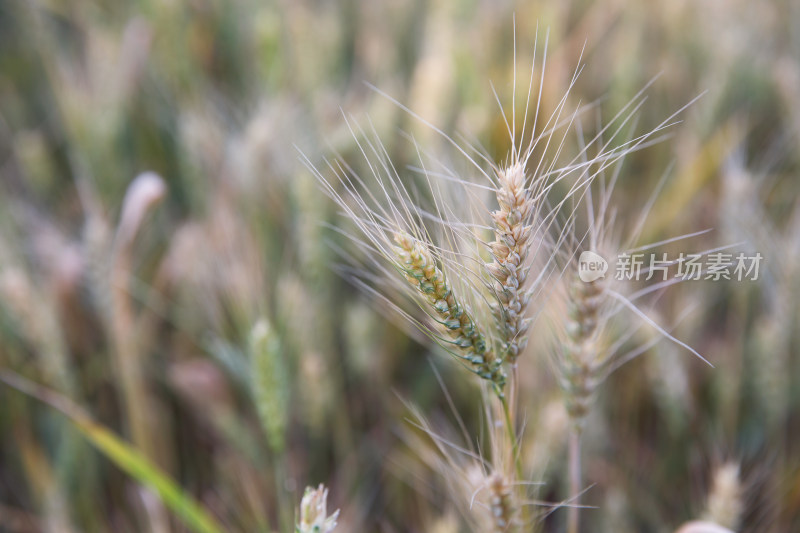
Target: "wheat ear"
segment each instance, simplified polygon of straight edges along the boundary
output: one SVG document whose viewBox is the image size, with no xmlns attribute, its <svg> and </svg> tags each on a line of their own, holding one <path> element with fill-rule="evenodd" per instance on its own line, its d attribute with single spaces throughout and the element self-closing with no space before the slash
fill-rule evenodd
<svg viewBox="0 0 800 533">
<path fill-rule="evenodd" d="M 531 220 L 534 209 L 534 203 L 531 191 L 527 186 L 524 165 L 518 162 L 498 173 L 499 186 L 496 193 L 499 209 L 492 213 L 495 229 L 495 239 L 490 245 L 493 261 L 487 268 L 495 280 L 495 290 L 500 303 L 495 310 L 501 327 L 501 334 L 505 342 L 504 350 L 512 365 L 527 343 L 526 333 L 531 320 L 524 318 L 524 313 L 531 295 L 525 291 L 528 269 L 526 265 L 532 232 Z"/>
<path fill-rule="evenodd" d="M 569 459 L 568 477 L 570 493 L 573 497 L 579 493 L 581 484 L 581 460 L 580 439 L 583 425 L 588 412 L 592 396 L 601 378 L 604 359 L 599 352 L 600 346 L 598 323 L 604 298 L 602 279 L 585 283 L 576 277 L 573 281 L 569 291 L 568 306 L 568 317 L 566 321 L 567 338 L 563 347 L 563 356 L 561 360 L 561 386 L 564 391 L 565 404 L 572 426 L 569 439 L 568 453 Z M 567 525 L 567 533 L 579 533 L 579 511 L 577 506 L 568 508 Z"/>
<path fill-rule="evenodd" d="M 740 525 L 743 505 L 743 492 L 740 477 L 740 469 L 738 463 L 730 462 L 719 467 L 714 473 L 712 487 L 708 497 L 706 516 L 709 520 L 719 525 L 736 531 Z"/>
<path fill-rule="evenodd" d="M 515 524 L 514 516 L 516 511 L 511 490 L 506 478 L 499 473 L 495 473 L 488 479 L 490 494 L 490 498 L 489 505 L 492 517 L 493 533 L 505 533 L 511 530 Z"/>
<path fill-rule="evenodd" d="M 330 533 L 336 528 L 339 510 L 330 515 L 327 514 L 327 503 L 328 489 L 321 484 L 317 488 L 307 487 L 301 502 L 299 518 L 295 528 L 295 533 Z"/>
<path fill-rule="evenodd" d="M 250 333 L 250 344 L 252 391 L 259 418 L 267 438 L 270 449 L 276 454 L 283 454 L 286 444 L 286 431 L 289 406 L 289 378 L 279 337 L 268 321 L 263 318 L 256 322 Z"/>
<path fill-rule="evenodd" d="M 597 353 L 598 349 L 597 329 L 600 309 L 603 302 L 603 294 L 602 279 L 589 282 L 583 282 L 576 278 L 570 288 L 568 304 L 568 316 L 566 325 L 567 337 L 563 347 L 561 386 L 565 392 L 566 407 L 572 423 L 580 430 L 587 415 L 591 398 L 601 377 L 603 358 Z"/>
<path fill-rule="evenodd" d="M 438 267 L 436 261 L 426 245 L 405 232 L 398 232 L 393 236 L 396 243 L 395 252 L 400 266 L 410 284 L 426 297 L 438 316 L 438 322 L 451 338 L 453 344 L 457 349 L 452 352 L 468 364 L 470 369 L 479 376 L 493 383 L 498 393 L 502 393 L 506 377 L 501 365 L 501 361 L 487 345 L 486 339 L 467 310 L 457 299 L 448 283 L 445 275 Z"/>
</svg>

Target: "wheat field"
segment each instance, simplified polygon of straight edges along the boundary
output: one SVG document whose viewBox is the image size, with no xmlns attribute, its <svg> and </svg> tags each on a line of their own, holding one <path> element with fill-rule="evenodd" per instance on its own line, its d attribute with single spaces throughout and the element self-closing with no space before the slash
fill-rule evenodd
<svg viewBox="0 0 800 533">
<path fill-rule="evenodd" d="M 110 1 L 1 0 L 0 19 L 0 532 L 420 532 L 707 533 L 800 531 L 800 6 L 789 0 L 630 1 L 348 0 L 156 0 Z"/>
</svg>

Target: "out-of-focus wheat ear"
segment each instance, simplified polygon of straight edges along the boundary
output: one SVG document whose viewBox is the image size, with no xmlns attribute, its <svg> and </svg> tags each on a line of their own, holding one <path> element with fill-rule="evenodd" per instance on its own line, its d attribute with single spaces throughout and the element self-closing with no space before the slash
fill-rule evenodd
<svg viewBox="0 0 800 533">
<path fill-rule="evenodd" d="M 493 473 L 488 480 L 489 496 L 489 509 L 491 513 L 491 521 L 494 533 L 504 533 L 516 530 L 516 506 L 513 499 L 513 493 L 509 484 L 505 477 L 498 473 Z"/>
<path fill-rule="evenodd" d="M 576 497 L 581 491 L 581 451 L 580 441 L 582 430 L 596 387 L 601 380 L 604 358 L 599 352 L 600 344 L 598 324 L 601 319 L 601 308 L 605 297 L 601 278 L 590 282 L 584 282 L 575 276 L 569 288 L 567 301 L 566 336 L 562 348 L 560 383 L 564 393 L 565 404 L 571 423 L 568 453 L 568 483 L 571 497 Z M 576 505 L 568 509 L 567 526 L 567 533 L 579 533 L 579 510 L 575 499 Z"/>
<path fill-rule="evenodd" d="M 427 245 L 404 232 L 397 232 L 394 236 L 396 245 L 395 250 L 398 263 L 409 283 L 425 297 L 437 316 L 440 326 L 449 336 L 454 347 L 451 352 L 465 362 L 471 370 L 482 378 L 492 382 L 498 394 L 502 394 L 506 379 L 501 361 L 487 344 L 486 338 L 466 308 L 459 301 L 448 283 L 445 275 L 439 268 Z"/>
<path fill-rule="evenodd" d="M 286 442 L 285 435 L 288 415 L 289 388 L 290 384 L 279 337 L 267 320 L 262 318 L 255 323 L 250 334 L 250 351 L 252 370 L 252 393 L 259 417 L 271 450 L 276 454 L 280 454 L 284 451 Z"/>
<path fill-rule="evenodd" d="M 601 378 L 602 358 L 595 352 L 598 348 L 597 329 L 603 297 L 602 278 L 591 282 L 584 282 L 576 278 L 570 286 L 568 300 L 568 314 L 566 318 L 566 329 L 567 335 L 563 345 L 563 352 L 561 360 L 561 386 L 564 392 L 565 404 L 570 418 L 577 431 L 581 430 L 590 406 L 591 398 Z"/>
<path fill-rule="evenodd" d="M 721 526 L 735 531 L 739 527 L 743 510 L 743 491 L 740 478 L 740 468 L 738 463 L 729 462 L 722 465 L 715 470 L 705 512 L 705 518 Z"/>
<path fill-rule="evenodd" d="M 295 529 L 295 533 L 331 533 L 336 527 L 339 514 L 339 509 L 330 515 L 327 514 L 327 503 L 328 489 L 321 483 L 317 488 L 307 487 L 301 501 L 299 516 Z"/>
<path fill-rule="evenodd" d="M 533 231 L 531 220 L 534 209 L 534 202 L 530 188 L 526 186 L 526 180 L 524 164 L 516 162 L 498 173 L 498 188 L 496 193 L 499 209 L 492 213 L 494 224 L 495 239 L 490 245 L 493 262 L 488 265 L 488 269 L 495 281 L 495 289 L 499 302 L 494 308 L 504 343 L 504 354 L 512 365 L 527 343 L 526 334 L 530 323 L 525 317 L 525 312 L 530 296 L 526 290 L 528 269 L 526 265 Z"/>
<path fill-rule="evenodd" d="M 112 350 L 115 357 L 122 397 L 133 441 L 150 458 L 157 459 L 160 464 L 168 464 L 172 460 L 165 456 L 169 448 L 164 444 L 163 417 L 164 410 L 160 408 L 160 401 L 150 388 L 146 371 L 149 338 L 140 336 L 140 314 L 136 309 L 132 300 L 130 286 L 134 278 L 134 243 L 147 217 L 166 198 L 167 186 L 163 179 L 155 173 L 145 172 L 137 176 L 127 188 L 123 202 L 121 214 L 114 236 L 108 277 L 100 287 L 109 293 L 110 312 L 106 322 L 112 341 Z"/>
</svg>

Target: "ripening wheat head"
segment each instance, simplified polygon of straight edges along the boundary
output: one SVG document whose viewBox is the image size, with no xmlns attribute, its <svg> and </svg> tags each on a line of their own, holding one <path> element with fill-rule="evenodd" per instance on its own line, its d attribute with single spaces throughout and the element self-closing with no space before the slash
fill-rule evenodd
<svg viewBox="0 0 800 533">
<path fill-rule="evenodd" d="M 535 485 L 518 479 L 515 474 L 508 434 L 489 403 L 484 402 L 485 426 L 487 430 L 486 441 L 479 439 L 475 441 L 466 433 L 462 420 L 457 420 L 459 429 L 441 423 L 434 429 L 424 415 L 413 405 L 409 405 L 411 427 L 404 432 L 404 439 L 413 451 L 415 461 L 421 460 L 423 464 L 429 468 L 446 490 L 445 495 L 449 504 L 459 512 L 464 523 L 469 526 L 469 531 L 484 531 L 498 533 L 526 530 L 533 524 L 523 522 L 523 508 L 534 505 L 528 489 Z M 437 500 L 437 506 L 443 502 Z"/>
<path fill-rule="evenodd" d="M 408 135 L 420 162 L 417 168 L 397 169 L 373 126 L 366 130 L 346 118 L 362 160 L 360 173 L 355 165 L 341 160 L 326 161 L 327 169 L 317 168 L 306 155 L 300 156 L 331 198 L 338 204 L 352 227 L 337 229 L 355 244 L 356 252 L 347 252 L 359 267 L 347 270 L 353 281 L 376 299 L 391 308 L 449 352 L 468 369 L 489 382 L 502 395 L 507 365 L 514 365 L 527 344 L 531 321 L 537 316 L 557 274 L 556 257 L 566 242 L 574 213 L 564 212 L 572 197 L 578 197 L 604 169 L 649 142 L 665 125 L 625 143 L 612 142 L 636 113 L 643 100 L 640 93 L 592 139 L 581 138 L 578 118 L 588 107 L 570 106 L 569 94 L 579 74 L 578 67 L 563 97 L 546 117 L 540 112 L 541 100 L 535 93 L 534 73 L 538 73 L 539 96 L 544 78 L 544 63 L 537 71 L 535 47 L 526 96 L 517 110 L 515 69 L 510 112 L 505 111 L 498 96 L 497 102 L 508 131 L 510 150 L 504 163 L 496 163 L 482 149 L 462 139 L 458 141 L 390 97 L 385 96 L 439 135 L 447 152 L 429 150 Z"/>
<path fill-rule="evenodd" d="M 626 362 L 643 353 L 663 337 L 689 351 L 707 363 L 695 350 L 673 336 L 663 327 L 650 318 L 644 305 L 647 296 L 680 282 L 681 278 L 672 278 L 637 289 L 632 281 L 621 280 L 615 273 L 615 258 L 652 250 L 667 243 L 687 240 L 706 231 L 684 235 L 658 242 L 636 247 L 635 243 L 640 235 L 650 209 L 657 198 L 658 188 L 644 207 L 632 231 L 627 231 L 613 205 L 613 194 L 624 156 L 646 144 L 649 134 L 623 144 L 629 148 L 618 153 L 619 157 L 605 161 L 599 171 L 591 174 L 596 177 L 587 185 L 573 209 L 585 209 L 583 224 L 570 217 L 567 229 L 569 236 L 560 252 L 562 267 L 553 307 L 560 334 L 554 353 L 559 382 L 563 390 L 566 407 L 572 421 L 578 429 L 582 426 L 597 388 L 607 376 Z M 608 270 L 605 275 L 596 279 L 580 279 L 579 262 L 582 252 L 593 252 L 608 261 Z M 642 326 L 652 328 L 658 335 L 633 348 L 629 346 Z M 650 270 L 645 266 L 640 272 L 646 276 Z M 613 170 L 611 177 L 606 179 L 606 169 Z M 656 131 L 664 128 L 665 121 Z"/>
<path fill-rule="evenodd" d="M 394 309 L 445 349 L 471 371 L 492 383 L 500 392 L 505 384 L 501 355 L 496 349 L 486 304 L 482 267 L 477 251 L 479 243 L 474 226 L 453 214 L 465 192 L 444 179 L 435 183 L 426 173 L 427 190 L 420 192 L 418 176 L 402 177 L 393 166 L 380 139 L 375 135 L 367 136 L 363 130 L 354 128 L 353 132 L 372 179 L 362 179 L 352 168 L 341 162 L 327 163 L 337 180 L 327 180 L 321 172 L 311 167 L 331 197 L 338 203 L 355 228 L 342 231 L 355 245 L 361 266 L 352 279 L 380 302 Z"/>
</svg>

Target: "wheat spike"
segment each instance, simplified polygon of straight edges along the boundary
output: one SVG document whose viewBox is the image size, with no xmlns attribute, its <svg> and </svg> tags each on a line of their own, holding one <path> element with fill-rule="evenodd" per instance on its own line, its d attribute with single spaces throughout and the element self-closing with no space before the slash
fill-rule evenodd
<svg viewBox="0 0 800 533">
<path fill-rule="evenodd" d="M 531 321 L 523 317 L 531 295 L 525 291 L 528 269 L 526 265 L 532 232 L 531 218 L 534 211 L 534 204 L 531 191 L 527 186 L 524 165 L 518 162 L 498 173 L 499 186 L 496 195 L 500 209 L 492 213 L 495 227 L 495 240 L 489 244 L 494 261 L 487 266 L 495 281 L 495 289 L 500 303 L 495 310 L 501 327 L 501 334 L 506 344 L 504 349 L 510 362 L 514 363 L 517 357 L 527 344 L 525 336 Z"/>
<path fill-rule="evenodd" d="M 489 506 L 492 517 L 493 528 L 494 533 L 505 533 L 511 530 L 514 525 L 514 520 L 515 508 L 513 504 L 513 498 L 511 490 L 505 478 L 497 472 L 488 479 L 490 494 Z"/>
<path fill-rule="evenodd" d="M 261 319 L 253 326 L 250 336 L 250 344 L 252 371 L 252 389 L 259 417 L 268 439 L 269 446 L 274 453 L 279 454 L 285 450 L 285 436 L 289 404 L 289 379 L 282 353 L 280 340 L 266 319 Z"/>
<path fill-rule="evenodd" d="M 601 378 L 600 374 L 604 360 L 598 352 L 599 343 L 598 336 L 598 324 L 600 308 L 603 301 L 602 278 L 588 283 L 576 278 L 571 286 L 568 304 L 568 315 L 566 326 L 567 337 L 563 346 L 561 385 L 565 393 L 566 408 L 573 423 L 580 428 L 587 414 L 591 398 Z"/>
<path fill-rule="evenodd" d="M 742 511 L 742 489 L 739 472 L 739 465 L 733 461 L 718 467 L 714 473 L 712 487 L 707 500 L 706 518 L 719 525 L 735 531 L 739 527 Z"/>
<path fill-rule="evenodd" d="M 395 250 L 400 265 L 409 283 L 425 296 L 439 317 L 439 323 L 452 339 L 452 343 L 460 353 L 459 357 L 468 363 L 472 371 L 481 377 L 492 382 L 500 392 L 504 388 L 506 378 L 500 360 L 488 346 L 485 338 L 466 309 L 457 299 L 448 283 L 444 274 L 437 266 L 435 259 L 423 243 L 404 232 L 397 232 L 394 237 L 397 246 Z"/>
<path fill-rule="evenodd" d="M 327 514 L 327 502 L 328 490 L 322 483 L 317 488 L 307 487 L 301 502 L 299 519 L 295 529 L 296 533 L 330 533 L 336 528 L 339 510 L 330 515 Z"/>
</svg>

